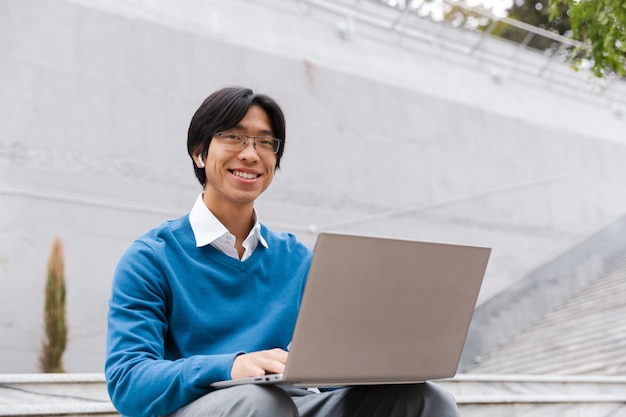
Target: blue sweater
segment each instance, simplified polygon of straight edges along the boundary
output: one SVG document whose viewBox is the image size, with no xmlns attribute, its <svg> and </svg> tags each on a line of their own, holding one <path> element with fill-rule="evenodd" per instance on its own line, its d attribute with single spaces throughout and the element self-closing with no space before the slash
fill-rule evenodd
<svg viewBox="0 0 626 417">
<path fill-rule="evenodd" d="M 242 262 L 224 254 L 210 245 L 198 249 L 187 215 L 163 224 L 136 240 L 123 255 L 115 271 L 108 315 L 107 354 L 105 369 L 109 393 L 115 406 L 125 416 L 152 416 L 168 414 L 211 391 L 210 383 L 229 378 L 233 360 L 237 354 L 279 347 L 286 350 L 291 339 L 311 258 L 311 251 L 289 234 L 273 232 L 262 225 L 261 233 L 269 245 L 267 249 L 259 245 L 250 258 Z"/>
</svg>

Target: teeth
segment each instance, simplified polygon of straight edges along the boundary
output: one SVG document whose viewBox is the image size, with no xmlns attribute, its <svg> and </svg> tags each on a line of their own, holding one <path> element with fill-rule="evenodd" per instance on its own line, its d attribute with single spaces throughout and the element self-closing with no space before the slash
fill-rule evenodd
<svg viewBox="0 0 626 417">
<path fill-rule="evenodd" d="M 233 171 L 233 174 L 239 177 L 246 179 L 253 179 L 257 177 L 257 175 L 255 174 L 247 173 L 239 171 Z"/>
</svg>

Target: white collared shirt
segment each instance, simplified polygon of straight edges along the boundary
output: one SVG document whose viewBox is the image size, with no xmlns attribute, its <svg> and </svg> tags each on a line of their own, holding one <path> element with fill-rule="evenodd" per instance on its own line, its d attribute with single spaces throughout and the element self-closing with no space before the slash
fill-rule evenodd
<svg viewBox="0 0 626 417">
<path fill-rule="evenodd" d="M 210 244 L 217 249 L 229 256 L 239 260 L 238 250 L 235 247 L 235 236 L 229 232 L 225 226 L 221 223 L 207 207 L 203 200 L 202 194 L 200 194 L 193 206 L 189 215 L 189 220 L 196 242 L 196 247 L 202 247 Z M 244 261 L 251 256 L 253 252 L 259 243 L 266 248 L 268 247 L 267 243 L 261 234 L 261 229 L 257 213 L 255 208 L 253 215 L 254 225 L 249 234 L 242 244 L 244 251 L 240 261 Z"/>
</svg>

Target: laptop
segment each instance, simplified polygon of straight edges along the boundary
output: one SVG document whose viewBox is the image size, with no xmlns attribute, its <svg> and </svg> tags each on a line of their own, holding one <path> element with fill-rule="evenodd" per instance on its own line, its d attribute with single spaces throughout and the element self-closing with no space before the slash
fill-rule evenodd
<svg viewBox="0 0 626 417">
<path fill-rule="evenodd" d="M 321 233 L 317 239 L 284 373 L 224 381 L 211 384 L 216 389 L 244 383 L 275 384 L 281 383 L 301 387 L 332 387 L 364 385 L 415 383 L 455 376 L 490 254 L 491 248 L 327 233 Z"/>
</svg>

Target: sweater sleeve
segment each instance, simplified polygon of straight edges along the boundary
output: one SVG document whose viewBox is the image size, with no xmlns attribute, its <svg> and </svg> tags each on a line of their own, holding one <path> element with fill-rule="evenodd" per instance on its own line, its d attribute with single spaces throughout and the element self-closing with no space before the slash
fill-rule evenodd
<svg viewBox="0 0 626 417">
<path fill-rule="evenodd" d="M 230 378 L 230 371 L 236 353 L 215 355 L 198 355 L 175 360 L 164 358 L 165 339 L 168 331 L 167 304 L 169 289 L 153 250 L 141 242 L 135 242 L 121 258 L 114 275 L 112 293 L 109 303 L 107 345 L 107 357 L 105 368 L 109 393 L 113 403 L 120 413 L 126 416 L 155 416 L 168 414 L 212 390 L 208 385 L 216 381 Z"/>
</svg>

